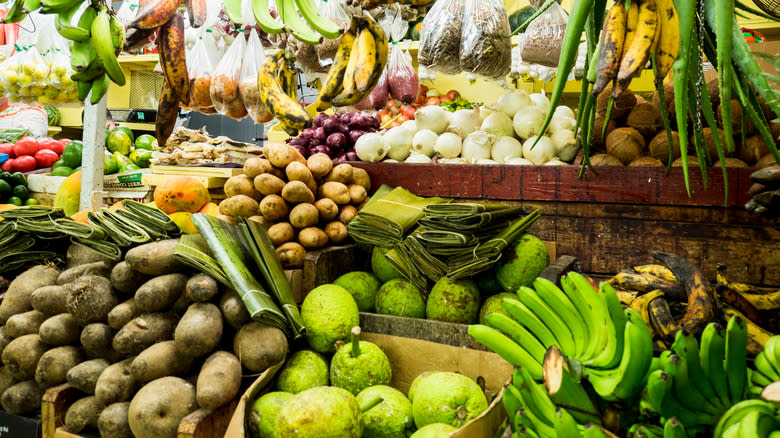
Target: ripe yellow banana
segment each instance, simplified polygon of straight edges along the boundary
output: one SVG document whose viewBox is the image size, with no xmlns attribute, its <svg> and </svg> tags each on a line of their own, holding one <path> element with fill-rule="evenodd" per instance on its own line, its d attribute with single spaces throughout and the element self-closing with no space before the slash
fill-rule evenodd
<svg viewBox="0 0 780 438">
<path fill-rule="evenodd" d="M 376 55 L 377 49 L 377 45 L 373 35 L 367 28 L 363 28 L 358 37 L 358 43 L 357 60 L 354 75 L 356 88 L 359 94 L 363 94 L 370 90 L 369 87 L 372 74 L 376 66 L 378 60 Z"/>
<path fill-rule="evenodd" d="M 286 94 L 280 85 L 276 76 L 278 69 L 278 63 L 283 55 L 282 51 L 272 57 L 268 57 L 258 72 L 258 85 L 260 96 L 266 106 L 282 124 L 283 127 L 289 128 L 290 131 L 299 131 L 311 125 L 312 119 L 308 112 L 303 109 L 300 105 Z"/>
<path fill-rule="evenodd" d="M 333 106 L 344 106 L 351 105 L 360 101 L 362 98 L 361 94 L 357 91 L 357 87 L 355 81 L 356 72 L 359 55 L 359 37 L 354 39 L 349 58 L 344 75 L 343 84 L 343 90 L 332 100 Z"/>
<path fill-rule="evenodd" d="M 658 289 L 637 297 L 628 308 L 635 310 L 640 315 L 647 325 L 652 330 L 653 327 L 649 311 L 649 305 L 654 299 L 665 296 L 663 292 Z"/>
<path fill-rule="evenodd" d="M 638 26 L 639 4 L 639 0 L 632 0 L 630 5 L 627 11 L 626 28 L 626 34 L 624 42 L 624 51 L 628 49 L 631 45 L 633 41 Z"/>
<path fill-rule="evenodd" d="M 330 107 L 330 103 L 335 96 L 339 94 L 340 90 L 343 86 L 344 77 L 349 62 L 352 46 L 356 38 L 354 31 L 356 27 L 354 26 L 355 22 L 353 20 L 353 26 L 343 35 L 332 64 L 321 90 L 318 100 L 318 110 L 322 111 Z"/>
<path fill-rule="evenodd" d="M 655 54 L 657 75 L 655 80 L 659 82 L 663 80 L 671 70 L 673 62 L 677 59 L 679 48 L 679 18 L 673 0 L 658 0 L 659 30 L 658 28 L 659 39 L 656 47 Z"/>
<path fill-rule="evenodd" d="M 662 265 L 656 264 L 649 264 L 645 265 L 639 265 L 632 268 L 639 273 L 646 273 L 663 279 L 672 282 L 679 283 L 679 282 L 672 272 L 666 267 Z"/>
<path fill-rule="evenodd" d="M 611 7 L 605 20 L 599 47 L 597 67 L 597 78 L 593 88 L 592 94 L 596 96 L 602 92 L 608 83 L 614 79 L 617 73 L 624 46 L 624 42 L 626 34 L 626 25 L 627 15 L 624 2 L 620 1 Z"/>
<path fill-rule="evenodd" d="M 380 25 L 371 18 L 364 20 L 365 27 L 370 31 L 374 38 L 376 45 L 376 61 L 373 68 L 369 82 L 367 93 L 378 83 L 387 62 L 388 56 L 388 40 Z"/>
<path fill-rule="evenodd" d="M 653 49 L 653 45 L 656 38 L 658 19 L 656 0 L 643 0 L 639 6 L 638 23 L 636 33 L 630 45 L 624 52 L 620 65 L 617 77 L 617 85 L 613 90 L 613 96 L 617 97 L 628 85 L 633 77 L 635 77 L 645 66 Z"/>
</svg>

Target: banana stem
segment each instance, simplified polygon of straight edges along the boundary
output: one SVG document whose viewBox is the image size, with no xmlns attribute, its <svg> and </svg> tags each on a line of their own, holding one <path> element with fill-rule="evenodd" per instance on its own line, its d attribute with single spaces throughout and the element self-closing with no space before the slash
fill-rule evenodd
<svg viewBox="0 0 780 438">
<path fill-rule="evenodd" d="M 355 326 L 351 331 L 351 353 L 352 357 L 357 358 L 361 353 L 359 343 L 359 337 L 361 330 L 359 326 Z"/>
<path fill-rule="evenodd" d="M 543 365 L 544 384 L 551 399 L 558 406 L 563 406 L 569 409 L 575 410 L 585 414 L 600 417 L 600 413 L 580 383 L 576 381 L 569 370 L 567 359 L 560 350 L 556 346 L 552 346 L 548 350 L 544 358 Z"/>
</svg>

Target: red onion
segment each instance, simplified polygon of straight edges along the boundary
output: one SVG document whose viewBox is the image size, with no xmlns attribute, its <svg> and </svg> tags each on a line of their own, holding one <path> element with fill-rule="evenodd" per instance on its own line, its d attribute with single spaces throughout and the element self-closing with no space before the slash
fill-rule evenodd
<svg viewBox="0 0 780 438">
<path fill-rule="evenodd" d="M 325 142 L 327 138 L 327 134 L 324 128 L 320 127 L 318 128 L 314 128 L 313 135 L 319 142 L 320 144 Z"/>
<path fill-rule="evenodd" d="M 362 135 L 366 132 L 362 130 L 352 130 L 347 134 L 348 136 L 349 146 L 353 146 Z"/>
<path fill-rule="evenodd" d="M 358 158 L 356 153 L 353 148 L 353 150 L 348 151 L 341 154 L 335 159 L 336 162 L 353 161 L 359 161 L 359 158 Z"/>
<path fill-rule="evenodd" d="M 327 137 L 326 143 L 332 150 L 336 151 L 340 151 L 344 149 L 347 145 L 347 136 L 340 132 L 336 132 L 331 134 Z"/>
<path fill-rule="evenodd" d="M 301 145 L 293 145 L 293 146 L 304 158 L 308 158 L 309 154 L 309 150 L 305 147 Z"/>
<path fill-rule="evenodd" d="M 314 118 L 313 123 L 313 127 L 316 128 L 321 127 L 324 121 L 329 119 L 329 117 L 324 113 L 318 113 L 316 117 Z"/>
<path fill-rule="evenodd" d="M 320 126 L 324 130 L 327 135 L 334 132 L 339 132 L 342 124 L 342 123 L 334 116 L 323 119 Z"/>
<path fill-rule="evenodd" d="M 330 157 L 332 157 L 332 150 L 326 145 L 317 145 L 309 150 L 309 154 L 323 153 L 329 156 Z"/>
</svg>

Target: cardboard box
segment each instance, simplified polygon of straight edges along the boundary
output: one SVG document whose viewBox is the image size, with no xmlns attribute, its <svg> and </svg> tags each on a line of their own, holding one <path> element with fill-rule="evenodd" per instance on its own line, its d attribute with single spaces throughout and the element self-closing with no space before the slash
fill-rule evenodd
<svg viewBox="0 0 780 438">
<path fill-rule="evenodd" d="M 0 410 L 0 438 L 38 438 L 42 436 L 41 418 L 33 418 L 11 414 Z"/>
<path fill-rule="evenodd" d="M 242 438 L 246 436 L 245 431 L 245 420 L 247 412 L 247 406 L 260 395 L 268 391 L 276 374 L 283 364 L 283 361 L 263 372 L 249 387 L 239 399 L 235 410 L 224 435 L 225 438 Z"/>
<path fill-rule="evenodd" d="M 152 173 L 152 169 L 139 169 L 111 175 L 105 175 L 103 181 L 103 186 L 104 190 L 110 191 L 114 190 L 121 191 L 135 190 L 140 191 L 147 191 L 151 190 L 151 187 L 143 183 L 143 175 Z"/>
</svg>

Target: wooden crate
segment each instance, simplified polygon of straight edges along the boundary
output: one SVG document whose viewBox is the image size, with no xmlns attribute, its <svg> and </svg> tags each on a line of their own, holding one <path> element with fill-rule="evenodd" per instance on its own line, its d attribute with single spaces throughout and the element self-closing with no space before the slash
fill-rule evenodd
<svg viewBox="0 0 780 438">
<path fill-rule="evenodd" d="M 353 271 L 358 264 L 358 250 L 355 244 L 327 247 L 320 250 L 308 251 L 302 269 L 286 270 L 285 274 L 290 282 L 297 302 L 301 303 L 307 294 L 316 287 L 323 284 L 331 283 L 341 275 Z"/>
</svg>

